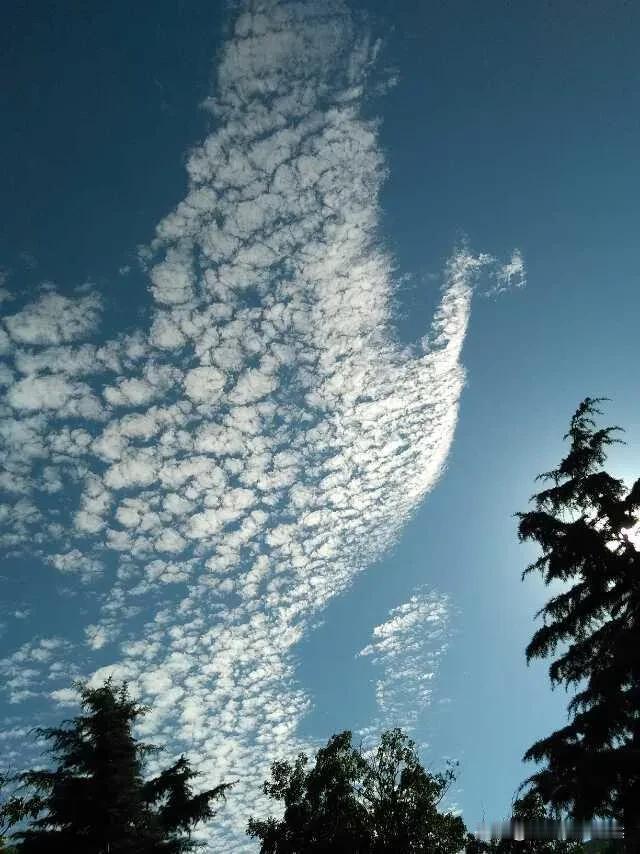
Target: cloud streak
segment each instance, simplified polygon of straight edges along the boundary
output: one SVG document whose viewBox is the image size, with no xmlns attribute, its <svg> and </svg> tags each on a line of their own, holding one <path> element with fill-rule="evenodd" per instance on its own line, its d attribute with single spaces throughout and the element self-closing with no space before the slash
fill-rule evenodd
<svg viewBox="0 0 640 854">
<path fill-rule="evenodd" d="M 53 682 L 46 692 L 59 702 L 69 702 L 68 682 L 55 685 L 48 656 L 65 653 L 64 675 L 95 670 L 94 652 L 112 657 L 93 674 L 96 683 L 108 673 L 127 679 L 154 706 L 140 732 L 193 755 L 207 783 L 239 779 L 213 837 L 229 851 L 252 850 L 242 835 L 248 812 L 264 808 L 257 793 L 270 761 L 301 747 L 296 728 L 311 702 L 296 683 L 293 650 L 320 610 L 396 541 L 404 524 L 443 471 L 454 430 L 464 374 L 460 361 L 475 278 L 495 260 L 459 249 L 444 269 L 441 299 L 430 329 L 415 348 L 399 344 L 392 329 L 393 265 L 380 243 L 378 197 L 386 172 L 375 123 L 362 115 L 379 45 L 360 33 L 344 2 L 254 2 L 241 6 L 229 39 L 220 53 L 215 96 L 207 102 L 217 129 L 189 154 L 187 196 L 158 225 L 155 238 L 141 256 L 148 270 L 154 314 L 149 328 L 99 344 L 93 342 L 101 301 L 90 293 L 65 298 L 50 290 L 4 320 L 5 380 L 0 436 L 6 472 L 0 518 L 7 520 L 2 542 L 11 554 L 27 546 L 58 571 L 88 586 L 114 564 L 98 618 L 89 623 L 73 649 L 43 639 L 23 647 L 5 660 L 14 702 L 32 695 L 39 675 Z M 422 593 L 392 613 L 367 650 L 384 668 L 388 687 L 377 688 L 380 709 L 393 713 L 406 687 L 391 675 L 394 637 L 443 613 L 443 603 Z M 78 496 L 66 514 L 51 511 L 50 496 L 68 488 Z M 421 706 L 428 688 L 418 687 L 414 705 Z M 513 263 L 503 273 L 507 284 L 518 272 Z M 420 677 L 406 668 L 408 684 Z"/>
<path fill-rule="evenodd" d="M 447 650 L 450 637 L 452 610 L 449 596 L 418 588 L 407 602 L 391 609 L 387 620 L 373 629 L 372 642 L 357 654 L 361 657 L 369 657 L 373 665 L 380 671 L 375 692 L 380 717 L 376 728 L 402 727 L 406 730 L 412 730 L 432 700 L 434 679 L 437 675 L 442 657 Z"/>
</svg>

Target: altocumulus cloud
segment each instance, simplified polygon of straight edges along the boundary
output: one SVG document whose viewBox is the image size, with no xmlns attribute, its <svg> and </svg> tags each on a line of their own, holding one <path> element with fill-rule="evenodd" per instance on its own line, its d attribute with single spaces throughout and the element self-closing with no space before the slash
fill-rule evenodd
<svg viewBox="0 0 640 854">
<path fill-rule="evenodd" d="M 399 726 L 411 732 L 420 715 L 432 703 L 433 681 L 437 675 L 442 657 L 448 648 L 451 628 L 452 606 L 448 595 L 418 588 L 407 602 L 390 610 L 388 620 L 374 628 L 372 642 L 359 652 L 357 656 L 369 656 L 380 674 L 376 682 L 376 699 L 380 716 L 378 721 L 366 731 Z"/>
<path fill-rule="evenodd" d="M 70 702 L 69 678 L 82 672 L 99 681 L 110 673 L 127 680 L 153 706 L 140 731 L 194 757 L 207 782 L 239 781 L 210 838 L 231 851 L 252 850 L 243 835 L 247 814 L 263 809 L 258 790 L 271 761 L 302 747 L 296 729 L 310 702 L 295 682 L 293 649 L 320 610 L 396 540 L 406 520 L 440 475 L 451 443 L 464 376 L 460 361 L 475 277 L 483 267 L 494 271 L 500 288 L 522 272 L 518 254 L 502 269 L 492 257 L 456 250 L 443 271 L 442 296 L 430 329 L 416 348 L 401 346 L 394 338 L 390 303 L 394 290 L 391 257 L 380 247 L 377 199 L 385 171 L 375 123 L 362 116 L 379 46 L 360 31 L 343 3 L 253 1 L 239 6 L 231 34 L 219 57 L 215 95 L 207 103 L 217 129 L 189 154 L 187 196 L 161 223 L 142 257 L 149 274 L 154 316 L 149 328 L 96 344 L 101 301 L 89 292 L 66 298 L 51 290 L 5 317 L 0 335 L 2 374 L 3 543 L 10 553 L 31 549 L 87 596 L 94 579 L 116 567 L 97 615 L 78 638 L 36 638 L 1 662 L 11 702 L 46 693 L 61 703 Z M 409 621 L 440 614 L 438 602 L 420 593 L 406 608 L 393 611 L 368 649 L 390 678 L 394 637 Z M 381 712 L 392 714 L 404 685 L 377 688 Z M 68 490 L 74 501 L 52 513 L 52 496 Z M 418 686 L 418 707 L 428 689 Z"/>
</svg>

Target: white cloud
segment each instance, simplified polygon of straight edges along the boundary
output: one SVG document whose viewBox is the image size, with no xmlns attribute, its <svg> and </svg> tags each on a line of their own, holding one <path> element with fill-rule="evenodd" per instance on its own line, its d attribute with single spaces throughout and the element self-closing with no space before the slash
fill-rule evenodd
<svg viewBox="0 0 640 854">
<path fill-rule="evenodd" d="M 150 340 L 153 346 L 161 349 L 170 350 L 177 349 L 181 347 L 186 343 L 187 339 L 180 329 L 179 325 L 168 316 L 158 313 L 153 323 L 150 334 Z"/>
<path fill-rule="evenodd" d="M 221 397 L 226 379 L 225 375 L 219 370 L 213 367 L 199 367 L 188 371 L 184 378 L 185 392 L 190 399 L 197 403 L 206 403 L 213 404 Z"/>
<path fill-rule="evenodd" d="M 93 581 L 102 571 L 102 566 L 100 562 L 76 548 L 64 553 L 60 553 L 52 555 L 47 558 L 48 562 L 60 572 L 67 574 L 76 574 L 86 583 Z M 99 528 L 94 530 L 90 525 L 85 530 L 89 533 L 95 533 Z"/>
<path fill-rule="evenodd" d="M 236 777 L 240 781 L 216 825 L 214 842 L 230 852 L 246 850 L 245 817 L 266 808 L 258 789 L 271 761 L 303 747 L 296 730 L 311 701 L 296 684 L 294 648 L 331 598 L 347 590 L 353 578 L 394 543 L 417 506 L 439 479 L 452 439 L 465 375 L 460 362 L 476 275 L 496 261 L 456 250 L 444 269 L 439 307 L 421 346 L 407 347 L 397 342 L 393 327 L 394 263 L 379 245 L 378 196 L 386 172 L 375 125 L 361 108 L 377 47 L 359 38 L 347 8 L 340 0 L 287 2 L 257 0 L 252 14 L 240 12 L 234 35 L 220 52 L 216 97 L 208 102 L 217 129 L 189 155 L 187 197 L 161 222 L 144 258 L 150 272 L 153 317 L 149 328 L 97 345 L 66 346 L 93 331 L 99 302 L 89 295 L 71 301 L 49 292 L 5 321 L 14 343 L 5 401 L 14 410 L 0 426 L 0 459 L 9 466 L 15 500 L 0 507 L 6 545 L 30 541 L 61 572 L 84 579 L 102 569 L 110 582 L 77 650 L 87 674 L 107 652 L 114 664 L 94 671 L 92 685 L 112 674 L 152 699 L 168 688 L 174 701 L 157 704 L 140 731 L 194 757 L 207 785 Z M 390 634 L 376 634 L 370 653 L 384 671 L 394 655 L 393 637 L 409 637 L 414 613 L 424 616 L 436 604 L 418 594 L 412 610 L 390 615 Z M 33 660 L 14 661 L 9 690 L 16 701 L 34 690 Z M 413 705 L 423 702 L 428 686 L 403 659 L 402 671 L 418 681 Z M 69 507 L 51 501 L 52 489 L 62 490 L 70 479 Z M 398 709 L 396 687 L 383 689 L 385 710 Z M 59 701 L 70 699 L 63 684 L 46 688 Z"/>
<path fill-rule="evenodd" d="M 141 485 L 150 485 L 156 478 L 157 474 L 154 456 L 149 450 L 144 449 L 138 452 L 133 451 L 124 456 L 120 461 L 109 467 L 104 477 L 104 483 L 107 488 L 116 490 Z"/>
<path fill-rule="evenodd" d="M 104 647 L 110 639 L 109 633 L 105 625 L 89 625 L 85 627 L 86 643 L 94 650 L 98 650 Z"/>
<path fill-rule="evenodd" d="M 124 405 L 137 406 L 147 403 L 155 397 L 156 393 L 152 385 L 143 379 L 134 378 L 122 380 L 117 387 L 107 387 L 103 393 L 107 401 L 114 406 L 120 406 Z"/>
<path fill-rule="evenodd" d="M 485 292 L 485 296 L 494 296 L 510 290 L 521 288 L 526 285 L 526 273 L 523 255 L 519 249 L 515 249 L 509 261 L 503 264 L 495 262 L 493 273 L 493 283 Z"/>
<path fill-rule="evenodd" d="M 42 377 L 30 376 L 11 385 L 6 396 L 7 403 L 15 409 L 28 411 L 53 410 L 58 417 L 80 416 L 89 419 L 100 419 L 102 415 L 102 408 L 87 384 L 69 381 L 64 375 L 54 374 Z"/>
<path fill-rule="evenodd" d="M 62 659 L 68 656 L 71 650 L 71 644 L 63 638 L 57 637 L 36 638 L 22 645 L 12 654 L 0 660 L 0 674 L 4 690 L 11 704 L 16 704 L 43 694 L 44 681 L 73 677 L 75 673 L 73 666 L 64 663 Z"/>
<path fill-rule="evenodd" d="M 185 251 L 172 249 L 167 252 L 166 258 L 160 263 L 153 267 L 150 274 L 152 285 L 151 289 L 154 297 L 160 303 L 178 304 L 187 302 L 193 293 L 193 276 L 191 268 L 191 258 Z"/>
<path fill-rule="evenodd" d="M 101 305 L 99 297 L 95 294 L 74 298 L 66 297 L 53 291 L 44 293 L 40 298 L 17 313 L 6 317 L 4 323 L 14 341 L 25 344 L 34 345 L 56 344 L 85 338 L 95 327 L 98 321 Z"/>
<path fill-rule="evenodd" d="M 370 656 L 373 664 L 381 674 L 376 683 L 376 698 L 380 716 L 376 726 L 381 729 L 398 726 L 411 730 L 432 700 L 433 680 L 437 674 L 441 659 L 447 649 L 450 636 L 451 607 L 449 597 L 419 588 L 406 603 L 391 609 L 388 620 L 374 628 L 372 642 L 359 652 L 358 656 Z"/>
<path fill-rule="evenodd" d="M 183 551 L 186 545 L 186 541 L 177 531 L 170 529 L 165 529 L 155 541 L 155 548 L 159 551 L 174 553 L 179 553 Z"/>
<path fill-rule="evenodd" d="M 110 341 L 107 345 L 100 347 L 90 344 L 74 345 L 61 345 L 36 349 L 17 349 L 13 355 L 16 367 L 19 372 L 26 375 L 55 372 L 70 377 L 83 376 L 102 373 L 106 371 L 119 371 L 122 367 L 122 359 L 117 344 Z"/>
<path fill-rule="evenodd" d="M 62 688 L 51 692 L 49 696 L 51 697 L 58 706 L 74 706 L 78 705 L 80 700 L 78 692 L 72 688 Z"/>
<path fill-rule="evenodd" d="M 241 376 L 236 385 L 229 394 L 229 400 L 235 404 L 242 405 L 255 402 L 265 397 L 272 392 L 276 390 L 278 383 L 277 378 L 271 374 L 258 369 L 249 369 Z"/>
</svg>

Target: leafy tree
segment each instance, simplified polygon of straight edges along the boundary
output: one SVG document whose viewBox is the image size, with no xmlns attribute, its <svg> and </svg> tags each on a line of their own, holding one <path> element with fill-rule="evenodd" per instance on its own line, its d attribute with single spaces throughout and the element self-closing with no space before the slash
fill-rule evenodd
<svg viewBox="0 0 640 854">
<path fill-rule="evenodd" d="M 626 851 L 640 852 L 640 554 L 627 532 L 637 524 L 640 504 L 640 479 L 628 490 L 622 480 L 616 479 L 603 469 L 607 448 L 616 441 L 616 427 L 596 428 L 599 398 L 583 400 L 571 421 L 569 432 L 570 450 L 557 469 L 540 476 L 549 486 L 532 497 L 536 509 L 519 515 L 519 540 L 538 542 L 543 554 L 523 572 L 539 571 L 546 583 L 563 582 L 564 590 L 551 598 L 536 616 L 542 615 L 544 623 L 535 633 L 526 650 L 527 659 L 557 655 L 549 670 L 551 683 L 577 689 L 568 706 L 569 724 L 531 746 L 524 758 L 545 765 L 524 783 L 555 809 L 567 809 L 574 819 L 587 820 L 597 817 L 611 817 L 624 822 Z"/>
<path fill-rule="evenodd" d="M 326 746 L 317 752 L 315 766 L 307 771 L 308 757 L 301 752 L 293 763 L 282 761 L 273 763 L 271 780 L 264 783 L 263 790 L 268 796 L 284 803 L 284 818 L 279 821 L 271 817 L 264 821 L 250 818 L 247 833 L 261 841 L 261 851 L 265 854 L 285 854 L 310 851 L 351 850 L 356 854 L 368 850 L 368 820 L 367 810 L 358 797 L 357 788 L 365 773 L 366 763 L 361 754 L 351 746 L 351 732 L 344 732 L 332 737 Z"/>
<path fill-rule="evenodd" d="M 53 770 L 31 770 L 18 775 L 16 780 L 28 794 L 12 798 L 4 805 L 3 814 L 11 826 L 30 818 L 30 826 L 13 834 L 19 854 L 35 852 L 81 854 L 176 854 L 193 850 L 198 845 L 191 838 L 191 831 L 198 823 L 214 817 L 213 802 L 224 796 L 229 783 L 195 794 L 190 782 L 198 775 L 183 757 L 152 780 L 143 780 L 143 765 L 146 757 L 163 749 L 136 741 L 132 734 L 132 725 L 149 710 L 129 697 L 126 683 L 117 689 L 109 679 L 101 688 L 93 689 L 79 685 L 84 714 L 64 723 L 61 727 L 35 730 L 50 743 L 49 752 L 59 765 Z"/>
<path fill-rule="evenodd" d="M 369 804 L 374 841 L 372 852 L 429 852 L 433 854 L 447 854 L 460 851 L 464 841 L 465 828 L 462 819 L 447 812 L 441 813 L 437 808 L 456 775 L 450 765 L 444 774 L 430 774 L 422 766 L 417 755 L 414 742 L 397 728 L 383 733 L 378 748 L 369 760 L 362 790 L 365 801 Z"/>
<path fill-rule="evenodd" d="M 348 731 L 333 736 L 325 747 L 317 751 L 315 765 L 307 771 L 308 758 L 301 753 L 293 763 L 285 761 L 273 763 L 271 780 L 264 783 L 264 793 L 285 805 L 283 819 L 249 820 L 248 835 L 260 840 L 262 854 L 294 854 L 345 851 L 361 854 L 429 852 L 436 854 L 452 854 L 463 848 L 465 829 L 461 818 L 439 812 L 438 805 L 454 776 L 450 768 L 446 774 L 431 775 L 421 766 L 412 741 L 397 728 L 384 733 L 376 750 L 369 754 L 352 745 L 352 734 Z"/>
</svg>

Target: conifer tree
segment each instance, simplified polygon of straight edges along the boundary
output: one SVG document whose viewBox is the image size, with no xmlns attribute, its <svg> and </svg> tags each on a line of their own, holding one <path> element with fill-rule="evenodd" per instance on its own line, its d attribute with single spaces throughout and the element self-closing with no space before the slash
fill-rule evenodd
<svg viewBox="0 0 640 854">
<path fill-rule="evenodd" d="M 11 827 L 11 816 L 7 807 L 3 806 L 11 800 L 8 794 L 8 788 L 10 784 L 11 775 L 6 772 L 0 772 L 0 854 L 13 854 L 15 849 L 7 843 L 6 835 Z"/>
<path fill-rule="evenodd" d="M 109 679 L 101 688 L 93 689 L 79 685 L 84 713 L 59 727 L 35 730 L 50 744 L 49 752 L 58 765 L 53 769 L 26 771 L 15 778 L 28 794 L 13 798 L 4 805 L 3 812 L 11 824 L 31 819 L 28 827 L 14 834 L 17 853 L 44 852 L 66 854 L 178 854 L 192 850 L 197 845 L 191 838 L 191 831 L 198 823 L 214 817 L 213 802 L 222 797 L 229 784 L 224 784 L 194 795 L 190 783 L 197 775 L 183 756 L 154 779 L 145 781 L 143 777 L 144 759 L 163 750 L 135 740 L 131 726 L 148 710 L 130 697 L 126 684 L 116 688 Z"/>
<path fill-rule="evenodd" d="M 640 479 L 630 489 L 603 469 L 608 446 L 617 441 L 615 427 L 597 428 L 595 421 L 600 400 L 587 398 L 578 407 L 565 438 L 570 440 L 570 450 L 557 469 L 540 476 L 549 486 L 532 497 L 536 508 L 519 516 L 519 540 L 535 542 L 541 547 L 542 555 L 523 572 L 540 571 L 546 584 L 561 582 L 565 587 L 540 610 L 544 623 L 535 633 L 526 650 L 527 660 L 555 655 L 549 670 L 551 682 L 576 691 L 568 706 L 568 724 L 532 745 L 524 758 L 544 765 L 523 784 L 539 794 L 544 802 L 580 821 L 607 816 L 625 823 L 625 848 L 629 854 L 640 852 L 640 554 L 629 532 L 637 524 L 640 505 Z"/>
</svg>

